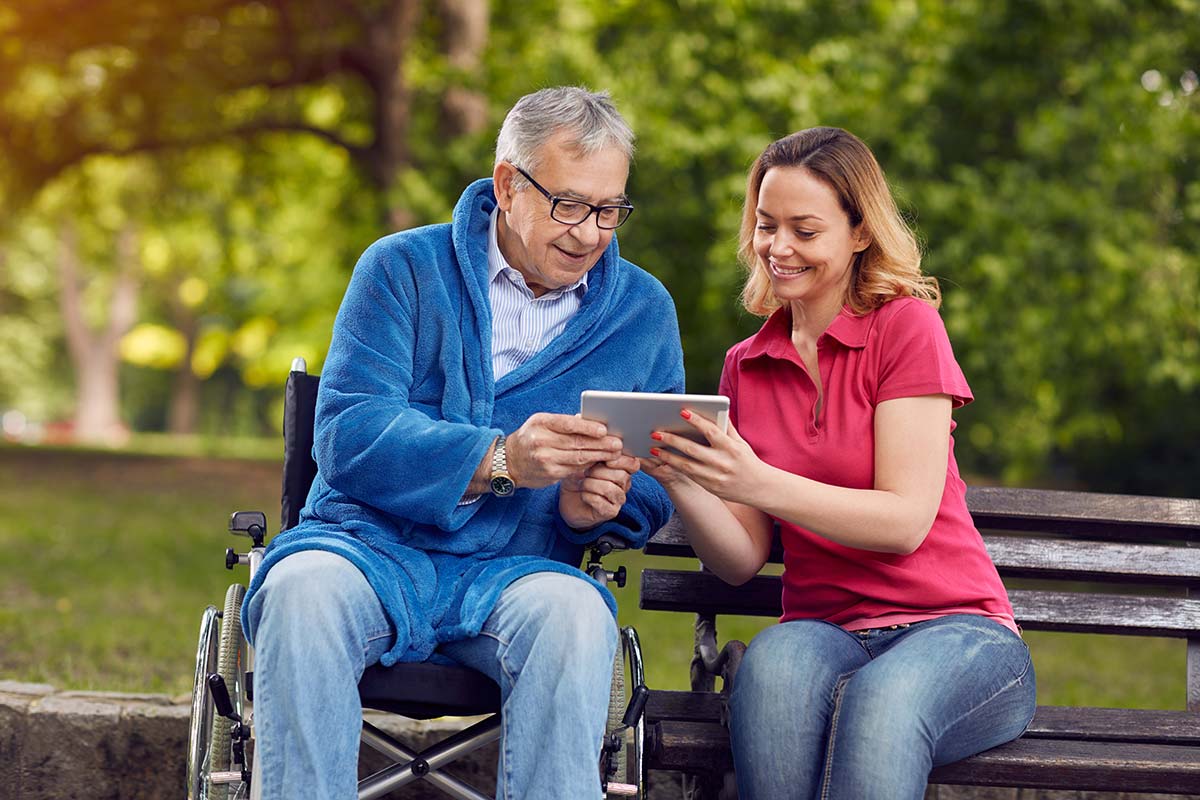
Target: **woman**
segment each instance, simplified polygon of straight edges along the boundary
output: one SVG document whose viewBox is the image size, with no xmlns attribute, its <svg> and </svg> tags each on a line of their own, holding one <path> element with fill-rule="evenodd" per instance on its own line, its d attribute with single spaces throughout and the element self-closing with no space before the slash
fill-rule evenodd
<svg viewBox="0 0 1200 800">
<path fill-rule="evenodd" d="M 921 275 L 918 243 L 900 216 L 879 165 L 865 143 L 840 128 L 810 128 L 775 142 L 757 159 L 748 178 L 739 253 L 750 274 L 742 295 L 747 310 L 768 318 L 760 331 L 728 352 L 720 388 L 732 401 L 727 432 L 685 410 L 684 415 L 710 441 L 710 448 L 662 431 L 651 435 L 662 444 L 642 466 L 667 487 L 703 564 L 730 584 L 744 583 L 766 563 L 778 520 L 785 560 L 781 623 L 758 634 L 746 652 L 732 692 L 730 728 L 740 798 L 757 798 L 922 798 L 930 769 L 1016 738 L 1031 720 L 1035 705 L 1034 672 L 1003 586 L 970 517 L 953 452 L 951 411 L 973 399 L 937 313 L 941 297 L 935 279 Z"/>
</svg>

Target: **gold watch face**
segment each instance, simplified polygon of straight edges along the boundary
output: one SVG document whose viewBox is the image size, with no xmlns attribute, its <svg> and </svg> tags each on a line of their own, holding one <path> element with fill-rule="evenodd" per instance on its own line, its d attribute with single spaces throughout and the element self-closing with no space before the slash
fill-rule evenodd
<svg viewBox="0 0 1200 800">
<path fill-rule="evenodd" d="M 491 490 L 494 495 L 501 496 L 507 496 L 512 494 L 515 489 L 515 485 L 510 477 L 503 475 L 496 475 L 491 478 Z"/>
</svg>

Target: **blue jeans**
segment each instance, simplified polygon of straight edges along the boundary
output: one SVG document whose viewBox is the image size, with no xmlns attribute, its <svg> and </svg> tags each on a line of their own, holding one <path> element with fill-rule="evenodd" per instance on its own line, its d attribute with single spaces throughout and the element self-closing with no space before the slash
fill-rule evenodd
<svg viewBox="0 0 1200 800">
<path fill-rule="evenodd" d="M 343 558 L 320 550 L 291 554 L 272 569 L 248 609 L 247 626 L 255 647 L 255 729 L 259 768 L 255 778 L 265 800 L 349 800 L 357 796 L 357 768 L 362 709 L 356 686 L 363 671 L 390 648 L 394 635 L 374 591 L 358 569 Z M 502 689 L 502 733 L 497 781 L 497 798 L 601 798 L 598 763 L 617 639 L 615 621 L 596 588 L 580 578 L 553 573 L 535 573 L 506 587 L 478 637 L 442 646 L 444 655 L 490 675 Z"/>
<path fill-rule="evenodd" d="M 1012 630 L 982 616 L 955 615 L 896 628 L 851 632 L 819 620 L 790 621 L 764 630 L 750 644 L 737 674 L 730 700 L 730 731 L 740 800 L 799 798 L 873 800 L 921 800 L 931 768 L 969 756 L 1018 737 L 1030 722 L 1036 705 L 1034 673 L 1027 646 Z"/>
</svg>

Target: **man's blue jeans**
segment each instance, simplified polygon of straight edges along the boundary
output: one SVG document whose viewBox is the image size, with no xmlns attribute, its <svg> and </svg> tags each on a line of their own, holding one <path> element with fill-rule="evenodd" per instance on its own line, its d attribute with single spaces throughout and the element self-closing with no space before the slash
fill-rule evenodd
<svg viewBox="0 0 1200 800">
<path fill-rule="evenodd" d="M 791 621 L 766 629 L 751 642 L 737 674 L 730 701 L 730 729 L 740 800 L 828 799 L 865 800 L 921 800 L 931 767 L 964 758 L 1018 737 L 1030 722 L 1036 705 L 1034 672 L 1026 645 L 1013 631 L 983 616 L 955 615 L 905 626 L 853 633 L 819 620 Z"/>
<path fill-rule="evenodd" d="M 355 797 L 362 710 L 356 687 L 362 672 L 389 648 L 394 636 L 377 597 L 359 570 L 341 557 L 319 550 L 290 555 L 271 570 L 248 610 L 248 628 L 255 646 L 255 730 L 259 769 L 255 776 L 265 800 L 349 800 Z M 487 674 L 500 684 L 502 699 L 502 733 L 497 783 L 497 798 L 601 798 L 598 763 L 618 634 L 611 614 L 596 588 L 580 578 L 553 573 L 536 573 L 507 586 L 479 636 L 441 647 L 441 653 Z"/>
</svg>

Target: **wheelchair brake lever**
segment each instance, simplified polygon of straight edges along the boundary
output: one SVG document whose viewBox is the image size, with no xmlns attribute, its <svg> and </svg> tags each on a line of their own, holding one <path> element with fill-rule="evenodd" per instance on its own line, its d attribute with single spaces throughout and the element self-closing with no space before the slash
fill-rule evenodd
<svg viewBox="0 0 1200 800">
<path fill-rule="evenodd" d="M 211 673 L 207 679 L 207 684 L 218 715 L 236 722 L 241 723 L 241 718 L 234 710 L 229 693 L 222 676 L 216 673 Z"/>
<path fill-rule="evenodd" d="M 625 732 L 636 725 L 642 716 L 649 696 L 647 686 L 640 684 L 634 688 L 632 696 L 621 721 L 617 728 L 607 735 L 602 747 L 601 769 L 602 789 L 605 794 L 628 795 L 632 796 L 637 794 L 637 786 L 619 783 L 610 783 L 608 779 L 616 770 L 614 756 L 625 744 Z"/>
<path fill-rule="evenodd" d="M 251 778 L 250 772 L 245 767 L 245 751 L 244 742 L 250 739 L 249 727 L 235 711 L 226 685 L 221 675 L 217 673 L 208 674 L 207 685 L 214 702 L 216 713 L 220 716 L 230 720 L 234 723 L 230 728 L 232 743 L 231 753 L 233 764 L 241 769 L 212 774 L 210 778 L 214 784 L 232 783 L 240 781 L 249 785 Z"/>
<path fill-rule="evenodd" d="M 628 728 L 635 726 L 642 716 L 649 696 L 649 691 L 645 685 L 640 684 L 633 689 L 633 695 L 622 718 L 621 727 Z"/>
</svg>

